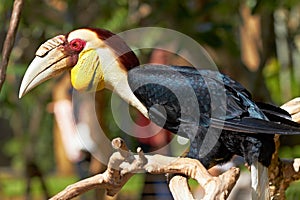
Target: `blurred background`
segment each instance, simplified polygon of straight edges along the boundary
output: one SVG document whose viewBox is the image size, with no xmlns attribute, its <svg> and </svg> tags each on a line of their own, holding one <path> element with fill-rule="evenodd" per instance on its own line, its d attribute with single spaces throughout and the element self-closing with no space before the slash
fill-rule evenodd
<svg viewBox="0 0 300 200">
<path fill-rule="evenodd" d="M 70 106 L 70 94 L 72 89 L 69 83 L 68 73 L 63 75 L 38 87 L 20 100 L 17 95 L 22 77 L 28 65 L 34 57 L 35 52 L 41 43 L 54 36 L 67 33 L 74 29 L 82 27 L 101 27 L 116 33 L 138 27 L 152 26 L 173 29 L 189 36 L 201 44 L 210 54 L 220 71 L 229 75 L 240 82 L 252 93 L 255 100 L 268 102 L 280 105 L 295 97 L 300 96 L 300 2 L 296 0 L 229 0 L 225 1 L 217 0 L 150 0 L 146 1 L 138 0 L 34 0 L 27 0 L 24 6 L 15 44 L 9 63 L 6 81 L 0 95 L 0 199 L 44 199 L 57 193 L 68 185 L 80 179 L 103 170 L 104 166 L 100 163 L 85 149 L 67 147 L 63 135 L 67 130 L 68 119 L 65 124 L 57 123 L 64 113 L 71 112 L 60 108 L 78 109 L 78 114 L 75 118 L 76 123 L 80 124 L 82 118 L 87 120 L 84 124 L 95 123 L 80 115 L 80 108 L 85 108 L 83 103 L 78 107 Z M 111 97 L 109 92 L 105 91 L 100 94 L 96 94 L 97 103 L 96 107 L 101 111 L 99 118 L 102 127 L 110 133 L 109 137 L 113 138 L 122 134 L 115 124 L 106 122 L 113 121 L 107 99 Z M 132 178 L 117 198 L 122 199 L 150 199 L 150 192 L 145 192 L 145 176 L 139 175 Z M 185 63 L 181 59 L 166 52 L 145 49 L 139 52 L 140 63 L 157 62 L 168 64 L 180 64 Z M 13 0 L 1 0 L 0 7 L 0 47 L 2 47 L 8 27 L 13 4 Z M 282 138 L 283 146 L 280 151 L 280 157 L 300 157 L 300 138 Z M 161 145 L 159 141 L 168 141 L 169 135 L 164 133 L 148 141 L 136 141 L 132 138 L 126 138 L 131 142 L 133 147 L 141 142 L 146 149 Z M 296 184 L 288 188 L 287 195 L 288 199 L 300 199 L 300 191 Z M 134 114 L 141 124 L 146 123 L 138 114 Z M 81 198 L 94 199 L 94 194 L 88 194 Z M 97 191 L 98 199 L 105 199 L 102 195 L 103 191 Z M 96 143 L 90 145 L 97 149 L 101 149 Z M 79 151 L 75 156 L 67 152 Z"/>
</svg>

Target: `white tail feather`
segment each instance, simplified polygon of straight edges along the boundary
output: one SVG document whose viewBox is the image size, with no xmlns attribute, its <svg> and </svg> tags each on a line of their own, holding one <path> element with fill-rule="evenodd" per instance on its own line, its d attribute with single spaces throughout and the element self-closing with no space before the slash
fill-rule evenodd
<svg viewBox="0 0 300 200">
<path fill-rule="evenodd" d="M 251 166 L 251 178 L 252 196 L 252 200 L 268 200 L 270 199 L 269 192 L 269 185 L 268 172 L 268 168 L 264 166 L 260 163 L 258 162 L 254 162 Z"/>
</svg>

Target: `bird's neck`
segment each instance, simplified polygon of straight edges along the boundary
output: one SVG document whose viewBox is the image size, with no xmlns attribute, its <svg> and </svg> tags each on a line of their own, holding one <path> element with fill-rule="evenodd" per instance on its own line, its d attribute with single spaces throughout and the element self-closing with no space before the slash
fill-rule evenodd
<svg viewBox="0 0 300 200">
<path fill-rule="evenodd" d="M 127 71 L 119 66 L 120 65 L 111 51 L 105 48 L 97 50 L 100 57 L 101 63 L 103 70 L 105 86 L 108 89 L 116 93 L 117 94 L 124 100 L 129 104 L 138 109 L 144 116 L 148 118 L 148 112 L 146 108 L 136 97 L 133 93 L 128 83 L 127 75 L 128 77 Z"/>
<path fill-rule="evenodd" d="M 124 100 L 130 105 L 134 107 L 141 112 L 144 116 L 148 118 L 148 112 L 146 108 L 136 97 L 133 93 L 129 86 L 127 79 L 127 77 L 122 77 L 122 78 L 119 83 L 120 84 L 114 85 L 111 86 L 113 87 L 108 87 L 108 89 L 110 89 L 114 92 L 116 93 Z"/>
</svg>

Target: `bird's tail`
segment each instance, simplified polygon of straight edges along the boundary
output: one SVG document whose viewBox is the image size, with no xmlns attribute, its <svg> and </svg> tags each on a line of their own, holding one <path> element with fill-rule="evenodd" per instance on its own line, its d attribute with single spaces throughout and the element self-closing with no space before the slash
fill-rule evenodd
<svg viewBox="0 0 300 200">
<path fill-rule="evenodd" d="M 268 173 L 268 168 L 262 165 L 260 162 L 256 161 L 252 163 L 251 168 L 251 178 L 252 196 L 252 200 L 269 200 L 270 198 Z"/>
</svg>

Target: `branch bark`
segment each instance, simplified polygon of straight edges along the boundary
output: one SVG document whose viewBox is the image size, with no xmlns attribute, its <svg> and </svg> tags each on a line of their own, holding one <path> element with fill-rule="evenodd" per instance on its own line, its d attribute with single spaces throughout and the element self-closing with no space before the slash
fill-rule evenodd
<svg viewBox="0 0 300 200">
<path fill-rule="evenodd" d="M 187 158 L 177 158 L 159 155 L 144 155 L 143 151 L 139 147 L 137 150 L 137 156 L 130 152 L 129 152 L 124 142 L 121 138 L 117 138 L 112 141 L 113 146 L 117 151 L 110 158 L 107 169 L 105 172 L 86 179 L 69 186 L 64 190 L 50 199 L 53 200 L 66 200 L 77 196 L 91 189 L 98 187 L 105 188 L 108 195 L 113 196 L 120 191 L 123 186 L 135 173 L 142 172 L 146 172 L 154 174 L 174 173 L 183 175 L 184 176 L 177 175 L 172 178 L 170 182 L 170 189 L 175 200 L 178 199 L 194 199 L 190 191 L 185 177 L 193 178 L 204 188 L 205 192 L 204 199 L 225 199 L 229 194 L 239 176 L 239 168 L 233 168 L 217 177 L 211 176 L 198 160 Z"/>
<path fill-rule="evenodd" d="M 14 43 L 19 22 L 20 21 L 21 13 L 23 7 L 24 1 L 22 0 L 15 0 L 14 3 L 12 13 L 8 30 L 3 46 L 2 53 L 2 60 L 0 64 L 0 93 L 3 85 L 6 78 L 6 72 L 9 60 L 9 59 Z"/>
<path fill-rule="evenodd" d="M 272 199 L 277 200 L 281 200 L 285 199 L 285 191 L 293 181 L 300 179 L 300 174 L 299 170 L 300 162 L 300 158 L 290 159 L 280 159 L 278 156 L 278 152 L 280 145 L 280 139 L 279 135 L 275 135 L 275 140 L 276 150 L 273 156 L 271 164 L 269 167 L 269 172 L 270 190 Z M 281 108 L 287 111 L 292 117 L 293 121 L 300 123 L 300 98 L 296 98 L 284 104 Z"/>
</svg>

